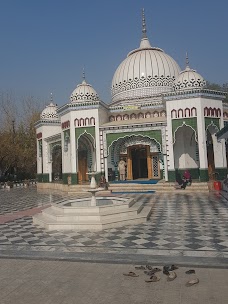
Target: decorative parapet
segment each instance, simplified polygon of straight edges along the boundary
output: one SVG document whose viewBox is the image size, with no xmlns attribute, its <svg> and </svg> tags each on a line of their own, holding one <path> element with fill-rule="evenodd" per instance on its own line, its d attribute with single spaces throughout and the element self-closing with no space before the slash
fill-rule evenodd
<svg viewBox="0 0 228 304">
<path fill-rule="evenodd" d="M 98 109 L 100 105 L 108 109 L 108 105 L 103 102 L 99 100 L 100 101 L 88 101 L 73 103 L 69 103 L 62 106 L 58 108 L 57 113 L 62 115 L 71 111 L 85 110 L 88 109 Z"/>
<path fill-rule="evenodd" d="M 163 93 L 163 97 L 165 101 L 171 100 L 182 99 L 192 98 L 203 97 L 211 98 L 216 99 L 223 99 L 226 97 L 226 93 L 225 92 L 217 91 L 206 89 L 202 89 L 198 88 L 200 89 L 187 89 L 178 91 L 174 91 L 166 93 Z"/>
<path fill-rule="evenodd" d="M 46 125 L 53 126 L 59 126 L 61 124 L 60 120 L 42 120 L 44 119 L 37 121 L 34 125 L 35 128 L 38 128 L 42 126 L 48 126 Z"/>
<path fill-rule="evenodd" d="M 66 129 L 70 128 L 70 121 L 68 120 L 66 121 L 61 124 L 62 128 L 62 129 Z"/>
</svg>

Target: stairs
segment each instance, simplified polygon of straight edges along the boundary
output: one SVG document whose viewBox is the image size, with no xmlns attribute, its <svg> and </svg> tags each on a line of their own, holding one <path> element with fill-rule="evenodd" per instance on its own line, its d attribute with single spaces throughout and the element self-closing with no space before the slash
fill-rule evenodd
<svg viewBox="0 0 228 304">
<path fill-rule="evenodd" d="M 174 182 L 166 182 L 161 180 L 156 184 L 148 184 L 138 183 L 128 183 L 126 182 L 122 183 L 114 182 L 110 182 L 108 188 L 109 192 L 119 192 L 123 193 L 138 192 L 154 191 L 159 192 L 174 192 L 172 191 L 179 192 L 184 190 L 176 190 L 174 187 Z M 37 189 L 40 190 L 50 189 L 68 192 L 68 194 L 78 194 L 88 196 L 87 190 L 90 190 L 90 184 L 78 185 L 69 185 L 71 186 L 61 184 L 49 183 L 37 183 Z M 186 187 L 185 192 L 208 192 L 210 184 L 206 182 L 195 182 L 193 181 L 192 185 Z"/>
<path fill-rule="evenodd" d="M 187 186 L 185 190 L 181 189 L 176 190 L 174 187 L 174 183 L 172 182 L 168 182 L 160 181 L 156 184 L 140 184 L 140 181 L 138 184 L 134 183 L 110 183 L 108 188 L 111 192 L 115 193 L 116 192 L 126 193 L 137 192 L 145 192 L 149 191 L 164 192 L 178 192 L 182 191 L 189 192 L 207 192 L 209 191 L 208 184 L 207 182 L 193 182 L 191 186 Z"/>
<path fill-rule="evenodd" d="M 49 230 L 84 230 L 97 231 L 110 228 L 114 228 L 132 224 L 138 224 L 146 222 L 151 213 L 151 206 L 144 206 L 142 202 L 137 202 L 133 199 L 110 197 L 105 197 L 104 199 L 112 201 L 114 204 L 98 206 L 77 206 L 78 201 L 83 202 L 83 200 L 88 203 L 91 198 L 86 198 L 78 200 L 63 201 L 57 204 L 53 204 L 50 208 L 45 209 L 40 213 L 33 216 L 33 223 L 41 226 Z M 97 200 L 102 199 L 102 197 L 98 197 Z"/>
</svg>

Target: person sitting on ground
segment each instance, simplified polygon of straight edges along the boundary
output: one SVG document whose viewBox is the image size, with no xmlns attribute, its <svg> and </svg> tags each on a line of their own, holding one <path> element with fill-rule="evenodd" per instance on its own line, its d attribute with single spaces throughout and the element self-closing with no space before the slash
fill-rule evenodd
<svg viewBox="0 0 228 304">
<path fill-rule="evenodd" d="M 192 182 L 191 174 L 190 174 L 189 170 L 185 170 L 184 174 L 183 175 L 183 180 L 186 180 L 188 186 L 190 186 Z"/>
<path fill-rule="evenodd" d="M 176 169 L 176 182 L 174 187 L 177 189 L 185 189 L 187 184 L 187 183 L 186 179 L 182 179 L 180 174 Z"/>
<path fill-rule="evenodd" d="M 106 180 L 105 176 L 102 175 L 100 179 L 99 187 L 101 187 L 105 189 L 106 190 L 108 190 L 108 184 Z"/>
</svg>

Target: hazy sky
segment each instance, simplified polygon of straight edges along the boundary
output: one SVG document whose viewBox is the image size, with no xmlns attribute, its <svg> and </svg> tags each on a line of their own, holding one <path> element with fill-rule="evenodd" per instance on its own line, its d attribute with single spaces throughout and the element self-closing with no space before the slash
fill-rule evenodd
<svg viewBox="0 0 228 304">
<path fill-rule="evenodd" d="M 53 93 L 55 103 L 61 105 L 69 101 L 69 96 L 78 83 L 82 82 L 82 71 L 85 66 L 86 81 L 92 85 L 104 102 L 111 102 L 110 90 L 112 78 L 117 67 L 126 57 L 128 52 L 138 47 L 141 39 L 141 9 L 145 7 L 145 12 L 148 37 L 152 46 L 160 47 L 177 61 L 181 68 L 185 68 L 185 54 L 188 50 L 190 67 L 196 69 L 206 80 L 220 84 L 228 82 L 228 0 L 211 1 L 197 0 L 167 0 L 163 1 L 143 0 L 80 0 L 0 0 L 0 92 L 12 91 L 18 98 L 22 96 L 31 95 L 49 103 L 50 93 Z"/>
</svg>

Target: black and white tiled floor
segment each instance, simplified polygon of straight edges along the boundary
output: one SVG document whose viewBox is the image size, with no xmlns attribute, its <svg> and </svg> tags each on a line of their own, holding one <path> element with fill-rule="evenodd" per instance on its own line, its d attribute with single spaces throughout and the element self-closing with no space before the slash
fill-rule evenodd
<svg viewBox="0 0 228 304">
<path fill-rule="evenodd" d="M 141 194 L 137 195 L 137 199 L 151 206 L 153 211 L 150 220 L 144 224 L 127 226 L 119 228 L 108 229 L 100 232 L 53 231 L 49 232 L 42 228 L 33 225 L 31 216 L 25 216 L 5 223 L 0 225 L 0 245 L 60 246 L 67 247 L 81 247 L 126 248 L 164 250 L 179 250 L 228 252 L 228 202 L 224 197 L 217 193 L 193 193 L 176 192 L 170 193 Z M 61 194 L 36 193 L 36 189 L 14 189 L 9 192 L 0 189 L 0 214 L 7 214 L 11 212 L 19 211 L 44 205 L 62 198 Z"/>
<path fill-rule="evenodd" d="M 0 189 L 0 215 L 3 215 L 18 212 L 16 211 L 21 211 L 30 209 L 36 207 L 40 207 L 52 202 L 57 201 L 63 198 L 63 195 L 60 194 L 56 192 L 51 193 L 47 192 L 42 192 L 44 193 L 37 194 L 36 186 L 32 186 L 29 188 L 22 188 L 4 189 Z"/>
</svg>

